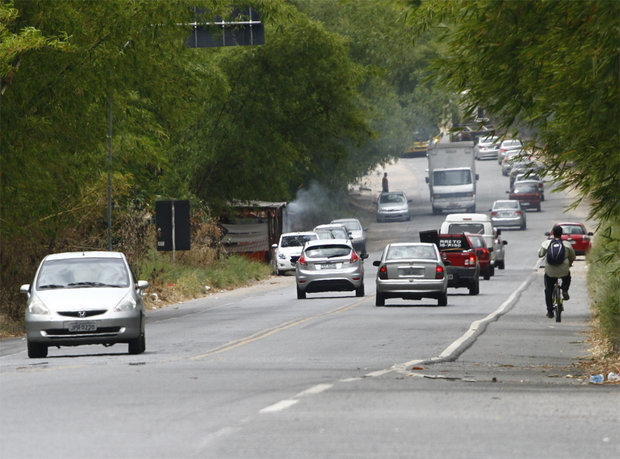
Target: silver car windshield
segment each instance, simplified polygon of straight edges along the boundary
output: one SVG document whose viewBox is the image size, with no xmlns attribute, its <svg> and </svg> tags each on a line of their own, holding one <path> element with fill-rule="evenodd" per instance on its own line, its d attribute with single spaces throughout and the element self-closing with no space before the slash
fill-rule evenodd
<svg viewBox="0 0 620 459">
<path fill-rule="evenodd" d="M 129 286 L 129 276 L 123 260 L 117 259 L 93 258 L 76 258 L 72 259 L 48 260 L 42 265 L 37 280 L 37 289 L 73 288 L 96 287 L 114 287 L 125 288 Z"/>
<path fill-rule="evenodd" d="M 436 255 L 435 251 L 433 247 L 425 246 L 391 246 L 388 250 L 388 252 L 386 256 L 386 260 L 411 259 L 436 259 Z"/>
<path fill-rule="evenodd" d="M 401 203 L 405 202 L 405 198 L 402 194 L 390 193 L 385 193 L 380 195 L 379 201 L 381 204 L 394 203 Z"/>
<path fill-rule="evenodd" d="M 351 252 L 351 248 L 346 245 L 327 245 L 323 246 L 319 245 L 308 248 L 305 252 L 306 257 L 311 258 L 331 258 L 349 256 Z"/>
</svg>

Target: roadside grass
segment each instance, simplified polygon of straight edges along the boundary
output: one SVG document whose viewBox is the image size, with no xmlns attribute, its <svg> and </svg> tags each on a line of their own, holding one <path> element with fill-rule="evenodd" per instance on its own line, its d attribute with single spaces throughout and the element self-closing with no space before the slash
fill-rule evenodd
<svg viewBox="0 0 620 459">
<path fill-rule="evenodd" d="M 170 253 L 150 251 L 145 259 L 136 262 L 136 276 L 140 279 L 149 280 L 150 288 L 146 291 L 145 304 L 146 308 L 160 307 L 190 299 L 199 298 L 219 290 L 231 289 L 247 285 L 268 278 L 271 274 L 271 266 L 239 255 L 221 256 L 216 258 L 215 253 L 205 261 L 203 257 L 196 257 L 191 254 L 177 253 L 177 260 L 173 261 Z"/>
<path fill-rule="evenodd" d="M 620 353 L 620 303 L 619 299 L 620 285 L 620 227 L 610 223 L 601 227 L 587 258 L 588 268 L 588 288 L 594 314 L 600 325 L 601 333 L 609 343 L 610 351 Z"/>
<path fill-rule="evenodd" d="M 620 229 L 618 225 L 610 222 L 600 228 L 590 251 L 587 256 L 588 270 L 587 280 L 590 300 L 592 307 L 593 319 L 589 332 L 589 339 L 591 358 L 583 362 L 584 369 L 590 374 L 602 374 L 606 375 L 612 371 L 620 375 L 620 298 L 618 292 L 620 292 Z"/>
</svg>

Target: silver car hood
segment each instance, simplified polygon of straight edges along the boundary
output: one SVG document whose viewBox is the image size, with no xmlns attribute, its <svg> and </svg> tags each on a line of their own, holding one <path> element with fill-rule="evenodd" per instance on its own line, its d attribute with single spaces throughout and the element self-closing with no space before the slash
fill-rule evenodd
<svg viewBox="0 0 620 459">
<path fill-rule="evenodd" d="M 107 309 L 112 308 L 118 304 L 129 292 L 128 288 L 125 287 L 121 288 L 70 288 L 47 290 L 38 290 L 35 294 L 48 308 L 54 311 L 71 310 L 86 310 Z"/>
</svg>

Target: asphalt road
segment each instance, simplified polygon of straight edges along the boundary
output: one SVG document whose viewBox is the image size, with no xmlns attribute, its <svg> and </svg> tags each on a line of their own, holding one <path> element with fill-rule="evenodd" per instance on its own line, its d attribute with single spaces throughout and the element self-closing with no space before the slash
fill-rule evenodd
<svg viewBox="0 0 620 459">
<path fill-rule="evenodd" d="M 466 289 L 449 289 L 448 307 L 436 307 L 436 301 L 388 300 L 386 307 L 374 307 L 374 261 L 387 241 L 418 240 L 417 231 L 438 228 L 444 217 L 432 215 L 424 177 L 425 159 L 407 158 L 387 167 L 391 189 L 404 189 L 412 200 L 413 220 L 401 223 L 370 223 L 365 298 L 358 298 L 352 293 L 309 294 L 306 300 L 296 300 L 294 276 L 275 277 L 255 286 L 148 312 L 146 354 L 128 356 L 125 345 L 51 349 L 46 359 L 28 359 L 24 340 L 6 340 L 0 343 L 0 458 L 140 457 L 263 458 L 458 458 L 481 457 L 550 458 L 617 457 L 620 453 L 620 385 L 591 385 L 574 364 L 589 354 L 585 334 L 590 316 L 585 284 L 585 263 L 579 259 L 574 267 L 571 297 L 560 325 L 545 317 L 541 270 L 536 269 L 538 247 L 554 220 L 585 219 L 584 209 L 565 211 L 568 197 L 547 191 L 542 213 L 528 213 L 528 230 L 503 232 L 507 245 L 506 268 L 488 281 L 481 281 L 480 295 L 470 297 Z M 502 176 L 496 161 L 477 162 L 479 175 L 478 211 L 486 211 L 494 200 L 504 198 L 508 179 Z M 366 179 L 374 194 L 380 190 L 381 170 Z"/>
</svg>

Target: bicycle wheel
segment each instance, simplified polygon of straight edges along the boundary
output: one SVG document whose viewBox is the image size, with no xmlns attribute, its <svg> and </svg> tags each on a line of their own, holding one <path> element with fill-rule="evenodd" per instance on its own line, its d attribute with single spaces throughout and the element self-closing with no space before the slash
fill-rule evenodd
<svg viewBox="0 0 620 459">
<path fill-rule="evenodd" d="M 553 292 L 553 302 L 554 306 L 555 318 L 556 322 L 561 322 L 561 314 L 563 309 L 562 304 L 562 296 L 560 288 L 557 284 Z"/>
</svg>

